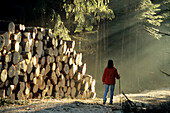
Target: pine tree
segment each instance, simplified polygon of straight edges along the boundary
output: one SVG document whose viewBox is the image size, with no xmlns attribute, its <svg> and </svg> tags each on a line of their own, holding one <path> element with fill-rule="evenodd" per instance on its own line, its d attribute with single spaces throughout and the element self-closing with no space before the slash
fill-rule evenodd
<svg viewBox="0 0 170 113">
<path fill-rule="evenodd" d="M 144 26 L 146 31 L 147 31 L 156 38 L 159 39 L 163 36 L 170 36 L 170 32 L 168 31 L 162 31 L 160 30 L 162 23 L 166 23 L 165 26 L 165 27 L 169 28 L 170 26 L 169 22 L 170 16 L 170 0 L 164 0 L 160 3 L 158 4 L 154 4 L 150 1 L 152 0 L 142 0 L 140 3 L 138 10 L 142 12 L 139 19 Z"/>
</svg>

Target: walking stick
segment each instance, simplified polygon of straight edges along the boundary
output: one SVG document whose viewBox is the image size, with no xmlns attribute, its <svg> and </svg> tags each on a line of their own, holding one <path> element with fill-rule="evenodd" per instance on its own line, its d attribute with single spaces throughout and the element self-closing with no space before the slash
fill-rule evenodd
<svg viewBox="0 0 170 113">
<path fill-rule="evenodd" d="M 121 104 L 121 86 L 120 77 L 119 79 L 119 89 L 120 101 L 120 106 Z M 120 76 L 120 74 L 118 75 Z"/>
</svg>

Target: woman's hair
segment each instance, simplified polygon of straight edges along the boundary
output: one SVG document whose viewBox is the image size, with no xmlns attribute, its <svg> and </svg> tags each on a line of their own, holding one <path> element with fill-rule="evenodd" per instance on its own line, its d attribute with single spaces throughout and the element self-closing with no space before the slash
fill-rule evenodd
<svg viewBox="0 0 170 113">
<path fill-rule="evenodd" d="M 106 67 L 110 68 L 113 68 L 113 60 L 109 60 L 108 62 L 108 66 Z"/>
</svg>

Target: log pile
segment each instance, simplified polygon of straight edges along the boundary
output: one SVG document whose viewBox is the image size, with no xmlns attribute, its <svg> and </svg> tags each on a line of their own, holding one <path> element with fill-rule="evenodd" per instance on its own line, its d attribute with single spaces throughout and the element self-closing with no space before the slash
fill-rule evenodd
<svg viewBox="0 0 170 113">
<path fill-rule="evenodd" d="M 80 98 L 78 99 L 94 98 L 96 94 L 95 91 L 95 81 L 91 76 L 86 74 L 86 64 L 82 62 L 82 53 L 77 53 L 74 49 L 75 41 L 70 41 L 62 40 L 54 36 L 51 29 L 46 29 L 38 27 L 26 27 L 20 24 L 15 24 L 12 22 L 8 22 L 0 21 L 0 98 L 8 98 L 14 100 L 22 100 L 36 98 L 40 99 L 46 96 L 51 96 L 55 98 Z"/>
</svg>

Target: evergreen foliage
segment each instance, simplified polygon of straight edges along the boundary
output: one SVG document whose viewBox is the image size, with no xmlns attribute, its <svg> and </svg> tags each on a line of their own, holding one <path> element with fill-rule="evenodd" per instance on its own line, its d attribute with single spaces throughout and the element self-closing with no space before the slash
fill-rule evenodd
<svg viewBox="0 0 170 113">
<path fill-rule="evenodd" d="M 58 35 L 60 39 L 61 38 L 65 40 L 71 40 L 70 36 L 69 35 L 69 30 L 65 27 L 63 21 L 62 23 L 61 18 L 59 14 L 57 17 L 57 21 L 54 27 L 54 33 L 57 37 Z"/>
<path fill-rule="evenodd" d="M 107 7 L 109 2 L 108 0 L 73 0 L 73 2 L 71 3 L 64 0 L 62 1 L 66 1 L 65 2 L 63 6 L 64 10 L 65 8 L 66 15 L 66 19 L 69 19 L 74 18 L 71 24 L 75 26 L 74 31 L 74 33 L 85 31 L 92 31 L 94 27 L 94 25 L 96 25 L 102 20 L 108 19 L 111 20 L 115 17 L 113 11 Z"/>
<path fill-rule="evenodd" d="M 170 34 L 160 31 L 161 24 L 167 22 L 169 22 L 170 14 L 170 0 L 165 0 L 158 4 L 154 4 L 150 1 L 152 0 L 141 0 L 138 10 L 142 11 L 142 12 L 139 18 L 144 26 L 146 30 L 147 31 L 151 34 L 156 38 L 159 39 L 164 35 L 169 36 Z M 168 23 L 169 24 L 164 24 L 168 27 L 170 24 Z"/>
</svg>

